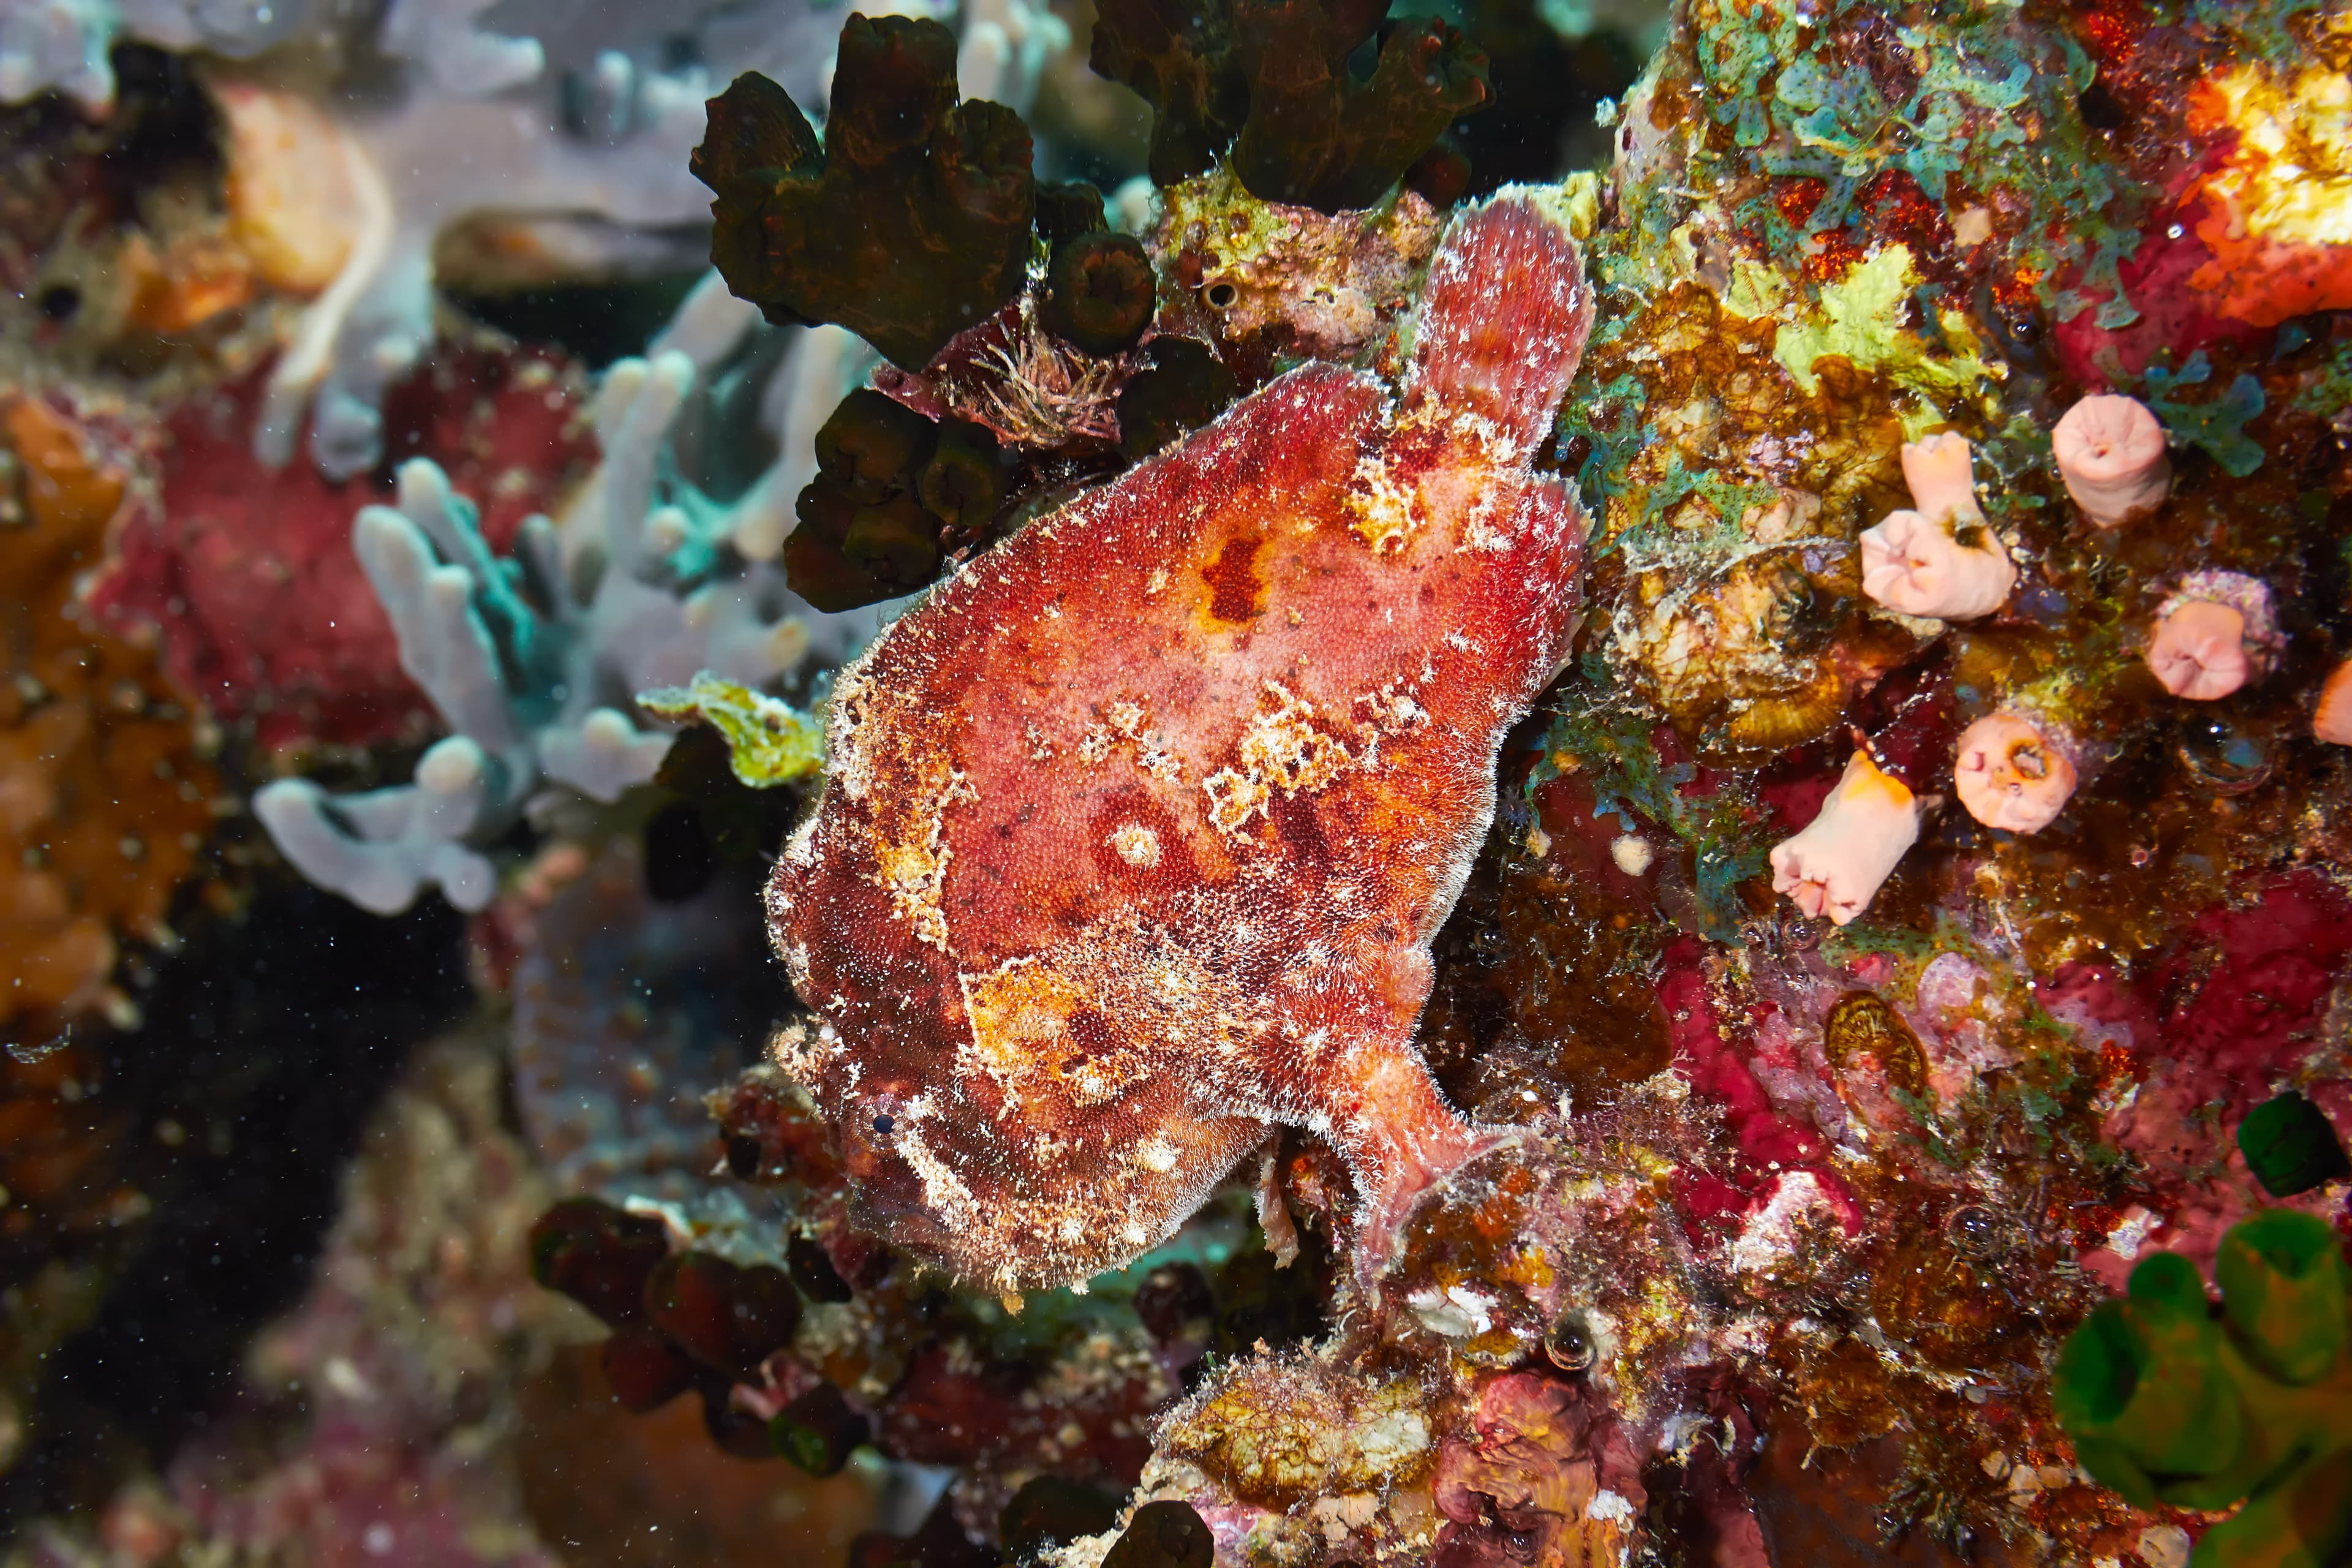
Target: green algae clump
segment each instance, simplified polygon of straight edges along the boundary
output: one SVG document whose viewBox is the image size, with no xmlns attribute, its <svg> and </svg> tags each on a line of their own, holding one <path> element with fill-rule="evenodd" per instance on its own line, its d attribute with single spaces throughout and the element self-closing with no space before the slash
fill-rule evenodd
<svg viewBox="0 0 2352 1568">
<path fill-rule="evenodd" d="M 2126 1299 L 2102 1304 L 2067 1342 L 2054 1372 L 2052 1402 L 2085 1468 L 2135 1506 L 2168 1505 L 2209 1510 L 2245 1505 L 2198 1543 L 2191 1568 L 2234 1568 L 2242 1563 L 2318 1565 L 2340 1561 L 2352 1535 L 2352 1275 L 2326 1223 L 2296 1211 L 2270 1209 L 2230 1229 L 2214 1265 L 2222 1303 L 2217 1319 L 2194 1266 L 2174 1254 L 2157 1254 L 2135 1268 Z"/>
<path fill-rule="evenodd" d="M 797 781 L 817 773 L 823 765 L 823 727 L 820 720 L 783 701 L 704 671 L 685 689 L 660 689 L 638 694 L 637 704 L 649 713 L 675 721 L 698 719 L 715 728 L 727 742 L 733 774 L 742 784 L 763 789 Z"/>
</svg>

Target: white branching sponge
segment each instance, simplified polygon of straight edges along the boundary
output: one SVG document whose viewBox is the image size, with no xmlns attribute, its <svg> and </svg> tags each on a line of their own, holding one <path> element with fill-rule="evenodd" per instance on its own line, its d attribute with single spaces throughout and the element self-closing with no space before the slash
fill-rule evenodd
<svg viewBox="0 0 2352 1568">
<path fill-rule="evenodd" d="M 636 691 L 685 685 L 704 670 L 753 689 L 771 684 L 807 658 L 818 636 L 834 657 L 871 630 L 871 616 L 821 617 L 788 592 L 780 569 L 735 547 L 735 535 L 772 533 L 775 487 L 763 481 L 724 507 L 667 471 L 667 442 L 697 377 L 693 360 L 676 351 L 614 365 L 599 394 L 595 417 L 605 461 L 560 526 L 541 516 L 526 521 L 509 557 L 495 557 L 479 531 L 478 510 L 429 460 L 402 466 L 395 505 L 365 508 L 354 522 L 354 546 L 395 630 L 403 664 L 454 732 L 427 751 L 410 784 L 337 798 L 305 778 L 276 782 L 256 795 L 255 809 L 280 848 L 306 877 L 378 913 L 400 910 L 430 885 L 465 910 L 481 909 L 496 890 L 496 874 L 478 848 L 504 833 L 534 797 L 557 785 L 605 803 L 654 777 L 673 735 L 640 723 L 631 706 Z"/>
</svg>

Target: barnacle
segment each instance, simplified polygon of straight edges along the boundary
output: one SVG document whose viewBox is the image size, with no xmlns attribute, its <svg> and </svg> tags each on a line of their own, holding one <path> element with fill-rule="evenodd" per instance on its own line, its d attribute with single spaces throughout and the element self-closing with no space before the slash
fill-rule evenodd
<svg viewBox="0 0 2352 1568">
<path fill-rule="evenodd" d="M 988 341 L 962 371 L 938 378 L 941 404 L 991 430 L 1013 446 L 1044 449 L 1097 447 L 1108 444 L 1116 435 L 1115 398 L 1120 367 L 1117 362 L 1077 351 L 1045 325 L 1025 299 L 1007 324 L 1005 338 Z"/>
<path fill-rule="evenodd" d="M 1927 1063 L 1916 1036 L 1884 999 L 1871 993 L 1858 993 L 1842 999 L 1832 1011 L 1823 1030 L 1823 1051 L 1832 1068 L 1843 1071 L 1858 1058 L 1871 1058 L 1889 1085 L 1915 1098 L 1928 1092 Z"/>
</svg>

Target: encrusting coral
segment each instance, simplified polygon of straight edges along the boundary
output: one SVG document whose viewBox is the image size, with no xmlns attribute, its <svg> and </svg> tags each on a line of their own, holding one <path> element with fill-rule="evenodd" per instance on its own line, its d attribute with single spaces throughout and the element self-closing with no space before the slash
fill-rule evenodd
<svg viewBox="0 0 2352 1568">
<path fill-rule="evenodd" d="M 1460 219 L 1433 264 L 1399 401 L 1373 377 L 1312 365 L 1279 379 L 1131 473 L 1022 531 L 895 625 L 835 689 L 825 795 L 781 860 L 770 897 L 778 948 L 824 1026 L 794 1056 L 793 1071 L 821 1084 L 867 1214 L 898 1242 L 1006 1289 L 1076 1280 L 1164 1238 L 1273 1122 L 1316 1126 L 1344 1156 L 1359 1186 L 1360 1266 L 1370 1272 L 1419 1192 L 1478 1145 L 1431 1084 L 1409 1041 L 1430 981 L 1426 944 L 1454 899 L 1493 805 L 1488 770 L 1503 730 L 1560 663 L 1575 574 L 1576 507 L 1526 466 L 1573 368 L 1589 318 L 1577 248 L 1550 197 L 1509 194 Z M 1425 583 L 1419 618 L 1350 637 L 1363 604 L 1396 603 L 1394 583 Z"/>
<path fill-rule="evenodd" d="M 1159 268 L 1175 285 L 1162 311 L 1162 326 L 1224 344 L 1240 362 L 1252 364 L 1292 353 L 1335 359 L 1349 356 L 1395 323 L 1409 309 L 1412 288 L 1437 241 L 1443 219 L 1433 205 L 1411 189 L 1398 188 L 1367 208 L 1327 214 L 1311 207 L 1255 200 L 1222 167 L 1161 193 L 1158 214 L 1148 237 Z"/>
<path fill-rule="evenodd" d="M 2352 306 L 2352 227 L 2344 221 L 2345 200 L 2352 190 L 2352 30 L 2340 9 L 2316 7 L 2315 48 L 2296 58 L 2239 62 L 2196 83 L 2186 114 L 2191 131 L 2229 135 L 2228 152 L 2203 173 L 2193 192 L 2203 202 L 2195 233 L 2211 252 L 2190 280 L 2218 295 L 2226 314 L 2260 325 L 2275 326 L 2296 316 Z"/>
</svg>

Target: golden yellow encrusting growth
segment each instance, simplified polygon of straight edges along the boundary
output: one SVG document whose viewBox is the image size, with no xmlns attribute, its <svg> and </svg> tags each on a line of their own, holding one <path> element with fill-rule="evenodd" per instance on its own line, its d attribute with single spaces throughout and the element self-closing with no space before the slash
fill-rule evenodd
<svg viewBox="0 0 2352 1568">
<path fill-rule="evenodd" d="M 193 868 L 216 779 L 197 751 L 191 716 L 145 650 L 87 628 L 74 617 L 76 580 L 101 559 L 108 526 L 125 499 L 125 474 L 102 459 L 77 422 L 39 400 L 23 396 L 0 405 L 0 435 L 14 463 L 14 519 L 0 527 L 0 649 L 8 678 L 0 686 L 0 1023 L 56 1018 L 100 1006 L 127 1017 L 128 1002 L 109 987 L 122 937 L 159 941 L 172 894 Z"/>
</svg>

